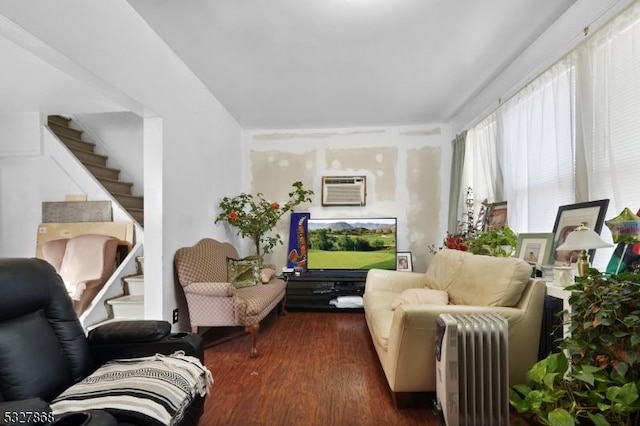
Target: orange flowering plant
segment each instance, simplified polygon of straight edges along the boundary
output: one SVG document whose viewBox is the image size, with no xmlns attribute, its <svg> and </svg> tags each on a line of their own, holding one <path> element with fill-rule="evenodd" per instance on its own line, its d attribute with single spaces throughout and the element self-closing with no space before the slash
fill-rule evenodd
<svg viewBox="0 0 640 426">
<path fill-rule="evenodd" d="M 280 234 L 269 235 L 282 216 L 288 212 L 293 211 L 295 207 L 302 203 L 312 201 L 313 191 L 305 189 L 301 181 L 297 181 L 292 184 L 293 190 L 288 194 L 289 200 L 282 205 L 275 201 L 266 200 L 262 193 L 252 194 L 242 193 L 232 198 L 224 197 L 219 203 L 220 212 L 214 223 L 226 222 L 230 225 L 238 228 L 238 235 L 251 238 L 255 245 L 257 256 L 272 252 L 275 246 L 283 243 Z"/>
</svg>

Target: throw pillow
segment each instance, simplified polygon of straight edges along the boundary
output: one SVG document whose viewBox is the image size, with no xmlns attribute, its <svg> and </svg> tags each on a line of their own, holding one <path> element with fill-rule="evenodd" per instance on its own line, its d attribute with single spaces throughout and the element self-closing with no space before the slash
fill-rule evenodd
<svg viewBox="0 0 640 426">
<path fill-rule="evenodd" d="M 254 286 L 261 282 L 260 273 L 262 262 L 262 258 L 255 256 L 251 256 L 241 259 L 227 258 L 227 272 L 228 282 L 233 284 L 236 288 L 240 288 Z"/>
<path fill-rule="evenodd" d="M 269 282 L 276 274 L 275 268 L 267 267 L 263 267 L 261 270 L 260 275 L 262 283 L 265 284 Z"/>
<path fill-rule="evenodd" d="M 403 291 L 394 301 L 392 304 L 392 309 L 394 310 L 399 306 L 405 304 L 421 304 L 444 305 L 448 305 L 448 293 L 445 291 L 422 288 L 412 288 Z"/>
</svg>

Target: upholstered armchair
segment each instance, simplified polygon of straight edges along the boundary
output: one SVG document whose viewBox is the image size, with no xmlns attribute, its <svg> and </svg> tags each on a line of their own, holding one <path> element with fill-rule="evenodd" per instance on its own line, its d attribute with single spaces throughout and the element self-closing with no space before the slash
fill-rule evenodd
<svg viewBox="0 0 640 426">
<path fill-rule="evenodd" d="M 186 297 L 192 331 L 197 332 L 199 327 L 234 326 L 244 326 L 251 339 L 250 357 L 258 357 L 257 343 L 260 321 L 279 304 L 281 314 L 285 314 L 284 301 L 286 286 L 284 281 L 276 277 L 273 269 L 269 274 L 267 270 L 257 271 L 261 278 L 253 285 L 240 287 L 231 282 L 228 275 L 228 259 L 238 259 L 238 252 L 231 244 L 207 238 L 201 240 L 193 246 L 180 248 L 175 255 L 174 261 L 177 277 Z"/>
<path fill-rule="evenodd" d="M 73 303 L 75 312 L 79 316 L 84 312 L 112 274 L 116 264 L 116 256 L 119 240 L 111 236 L 95 234 L 84 234 L 68 239 L 59 239 L 45 242 L 42 247 L 43 258 L 53 265 L 57 273 L 61 276 Z"/>
<path fill-rule="evenodd" d="M 188 425 L 195 426 L 203 410 L 204 398 L 211 383 L 211 375 L 202 364 L 203 356 L 202 339 L 195 333 L 171 333 L 170 323 L 163 321 L 125 321 L 108 323 L 91 330 L 87 336 L 78 319 L 61 278 L 50 264 L 41 259 L 0 259 L 0 382 L 0 425 L 33 425 L 37 424 L 70 425 Z"/>
</svg>

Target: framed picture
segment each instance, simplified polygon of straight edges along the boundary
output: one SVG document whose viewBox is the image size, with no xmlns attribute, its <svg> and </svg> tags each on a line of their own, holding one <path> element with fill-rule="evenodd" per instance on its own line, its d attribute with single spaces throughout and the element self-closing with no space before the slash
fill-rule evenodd
<svg viewBox="0 0 640 426">
<path fill-rule="evenodd" d="M 397 252 L 396 259 L 397 257 L 397 271 L 408 272 L 413 272 L 412 261 L 412 257 L 411 252 Z"/>
<path fill-rule="evenodd" d="M 494 229 L 500 229 L 504 228 L 507 224 L 507 201 L 489 204 L 488 203 L 486 214 L 485 222 L 483 231 Z"/>
<path fill-rule="evenodd" d="M 566 239 L 569 233 L 582 224 L 599 234 L 601 232 L 609 201 L 609 199 L 567 205 L 559 207 L 553 230 L 554 236 L 553 247 L 549 259 L 550 264 L 569 266 L 576 265 L 579 251 L 556 251 L 555 248 L 562 244 Z M 595 249 L 589 251 L 589 256 L 591 262 L 595 253 Z"/>
<path fill-rule="evenodd" d="M 553 245 L 554 233 L 519 233 L 516 249 L 516 257 L 525 260 L 531 264 L 535 264 L 536 268 L 540 269 L 542 264 L 544 264 L 548 261 L 551 251 Z"/>
</svg>

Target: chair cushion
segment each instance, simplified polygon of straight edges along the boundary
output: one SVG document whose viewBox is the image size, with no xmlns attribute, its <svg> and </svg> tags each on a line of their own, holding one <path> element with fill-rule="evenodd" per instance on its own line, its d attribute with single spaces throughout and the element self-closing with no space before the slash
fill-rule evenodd
<svg viewBox="0 0 640 426">
<path fill-rule="evenodd" d="M 256 256 L 252 256 L 241 259 L 236 259 L 227 257 L 227 266 L 228 282 L 233 284 L 237 288 L 253 286 L 261 283 L 261 277 L 260 275 L 262 263 L 262 259 Z"/>
<path fill-rule="evenodd" d="M 532 266 L 522 259 L 476 255 L 456 250 L 443 250 L 437 253 L 425 275 L 426 287 L 446 291 L 449 295 L 450 302 L 457 305 L 496 306 L 513 307 L 519 301 L 523 291 L 530 278 Z"/>
<path fill-rule="evenodd" d="M 448 305 L 448 293 L 444 291 L 424 288 L 412 288 L 403 291 L 400 295 L 398 295 L 391 305 L 391 309 L 395 309 L 399 306 L 405 304 L 423 304 Z"/>
<path fill-rule="evenodd" d="M 209 370 L 196 358 L 176 353 L 170 356 L 158 354 L 150 357 L 118 360 L 107 363 L 83 380 L 70 387 L 54 400 L 51 405 L 52 412 L 57 415 L 73 412 L 94 409 L 102 409 L 110 413 L 120 421 L 149 425 L 164 425 L 177 424 L 183 416 L 185 408 L 198 396 L 204 396 L 208 393 L 212 380 Z"/>
</svg>

